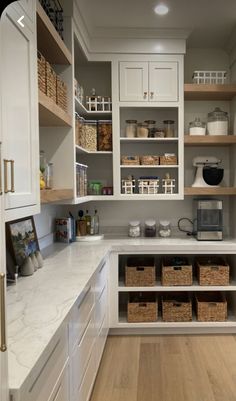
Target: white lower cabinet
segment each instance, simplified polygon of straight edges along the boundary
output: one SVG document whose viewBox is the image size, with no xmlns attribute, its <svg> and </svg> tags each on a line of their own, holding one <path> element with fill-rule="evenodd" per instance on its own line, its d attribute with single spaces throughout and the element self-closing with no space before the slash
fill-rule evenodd
<svg viewBox="0 0 236 401">
<path fill-rule="evenodd" d="M 68 362 L 67 362 L 65 367 L 62 372 L 54 389 L 48 401 L 69 401 L 69 369 Z"/>
</svg>

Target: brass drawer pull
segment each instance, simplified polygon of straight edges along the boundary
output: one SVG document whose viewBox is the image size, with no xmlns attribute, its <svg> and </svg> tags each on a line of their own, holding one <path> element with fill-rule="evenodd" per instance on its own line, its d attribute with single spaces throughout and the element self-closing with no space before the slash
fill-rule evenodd
<svg viewBox="0 0 236 401">
<path fill-rule="evenodd" d="M 15 161 L 13 160 L 8 161 L 10 162 L 11 166 L 11 190 L 10 190 L 13 194 L 15 191 L 15 182 L 14 169 L 14 165 Z"/>
<path fill-rule="evenodd" d="M 10 193 L 8 192 L 14 193 L 15 191 L 15 186 L 14 169 L 14 165 L 15 161 L 13 160 L 4 159 L 4 193 Z M 8 185 L 8 163 L 12 164 L 11 165 L 11 187 L 9 190 Z"/>
<path fill-rule="evenodd" d="M 1 323 L 1 339 L 0 350 L 1 352 L 5 352 L 7 350 L 6 341 L 6 325 L 5 306 L 5 274 L 1 273 L 0 276 L 0 299 Z"/>
</svg>

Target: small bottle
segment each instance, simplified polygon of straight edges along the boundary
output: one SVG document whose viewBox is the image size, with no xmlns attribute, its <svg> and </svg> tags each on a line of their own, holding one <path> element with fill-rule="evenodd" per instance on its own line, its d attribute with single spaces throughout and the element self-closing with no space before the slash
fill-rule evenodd
<svg viewBox="0 0 236 401">
<path fill-rule="evenodd" d="M 89 212 L 90 211 L 86 210 L 85 221 L 86 219 L 86 231 L 87 235 L 90 235 L 91 233 L 91 215 L 90 217 Z"/>
<path fill-rule="evenodd" d="M 94 219 L 94 234 L 97 235 L 99 234 L 99 218 L 97 210 L 95 210 Z"/>
<path fill-rule="evenodd" d="M 87 223 L 85 219 L 83 210 L 79 210 L 78 214 L 79 218 L 77 221 L 76 230 L 76 235 L 79 236 L 86 236 L 87 232 Z"/>
<path fill-rule="evenodd" d="M 46 165 L 45 176 L 46 189 L 52 189 L 53 187 L 53 163 L 49 163 Z"/>
</svg>

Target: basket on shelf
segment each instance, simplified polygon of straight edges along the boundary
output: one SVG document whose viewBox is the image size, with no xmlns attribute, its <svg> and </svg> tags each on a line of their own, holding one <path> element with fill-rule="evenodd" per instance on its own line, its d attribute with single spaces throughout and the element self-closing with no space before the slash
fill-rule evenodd
<svg viewBox="0 0 236 401">
<path fill-rule="evenodd" d="M 163 193 L 166 194 L 173 194 L 176 186 L 175 180 L 176 181 L 174 178 L 171 178 L 169 173 L 167 173 L 165 178 L 162 179 L 162 185 Z"/>
<path fill-rule="evenodd" d="M 38 51 L 37 54 L 38 75 L 38 86 L 39 90 L 43 92 L 45 95 L 46 91 L 46 61 L 43 55 Z"/>
<path fill-rule="evenodd" d="M 56 103 L 57 95 L 57 76 L 50 63 L 46 62 L 46 95 L 50 98 Z"/>
<path fill-rule="evenodd" d="M 160 165 L 177 165 L 177 156 L 173 154 L 174 155 L 170 154 L 167 154 L 160 156 Z"/>
<path fill-rule="evenodd" d="M 121 164 L 124 165 L 138 165 L 140 164 L 140 160 L 139 156 L 122 156 L 121 159 Z"/>
<path fill-rule="evenodd" d="M 139 194 L 158 194 L 159 190 L 159 179 L 156 177 L 140 177 L 140 179 L 138 181 L 138 188 Z"/>
<path fill-rule="evenodd" d="M 198 84 L 225 84 L 227 76 L 227 72 L 225 71 L 194 71 L 193 73 L 192 80 L 193 78 L 193 83 Z"/>
<path fill-rule="evenodd" d="M 155 293 L 144 292 L 142 293 L 131 293 L 129 294 L 127 319 L 129 323 L 146 322 L 153 322 L 157 321 L 158 315 L 158 303 L 157 298 Z"/>
<path fill-rule="evenodd" d="M 191 286 L 193 281 L 193 276 L 192 272 L 193 270 L 192 265 L 187 258 L 183 257 L 175 257 L 171 258 L 164 258 L 162 261 L 162 275 L 161 277 L 163 286 Z"/>
<path fill-rule="evenodd" d="M 143 165 L 159 165 L 159 156 L 153 155 L 146 155 L 144 156 L 140 156 L 140 164 Z"/>
<path fill-rule="evenodd" d="M 199 284 L 203 286 L 212 286 L 217 285 L 221 286 L 225 285 L 229 285 L 229 278 L 230 268 L 227 262 L 223 258 L 219 257 L 200 257 L 202 258 L 197 258 L 196 262 L 198 273 Z"/>
<path fill-rule="evenodd" d="M 206 322 L 209 321 L 227 321 L 227 302 L 225 297 L 223 294 L 215 292 L 201 292 L 196 295 L 196 304 L 197 320 Z"/>
<path fill-rule="evenodd" d="M 65 111 L 67 112 L 68 99 L 67 98 L 67 86 L 63 80 L 58 76 L 57 75 L 56 84 L 56 102 L 58 105 L 60 107 Z"/>
<path fill-rule="evenodd" d="M 125 267 L 125 286 L 154 286 L 156 277 L 154 257 L 130 257 L 127 259 L 127 263 Z"/>
<path fill-rule="evenodd" d="M 95 96 L 86 96 L 86 106 L 89 111 L 102 111 L 100 112 L 109 111 L 107 112 L 111 111 L 112 107 L 112 105 L 111 98 L 106 96 L 97 96 L 93 95 Z"/>
<path fill-rule="evenodd" d="M 176 294 L 170 293 L 171 294 L 167 294 L 163 295 L 162 300 L 162 313 L 163 321 L 170 322 L 184 322 L 191 321 L 192 319 L 192 302 L 188 295 L 189 294 L 180 293 Z"/>
</svg>

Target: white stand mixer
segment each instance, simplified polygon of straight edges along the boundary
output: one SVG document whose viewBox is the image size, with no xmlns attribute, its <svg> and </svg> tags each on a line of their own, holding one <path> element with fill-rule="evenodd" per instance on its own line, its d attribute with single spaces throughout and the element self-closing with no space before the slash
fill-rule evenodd
<svg viewBox="0 0 236 401">
<path fill-rule="evenodd" d="M 192 187 L 213 187 L 212 185 L 208 185 L 205 181 L 203 177 L 203 169 L 205 166 L 212 167 L 218 167 L 221 162 L 221 160 L 215 157 L 195 157 L 193 160 L 193 166 L 198 168 L 197 169 L 196 171 L 194 183 L 193 182 Z M 216 185 L 217 188 L 220 185 Z"/>
</svg>

